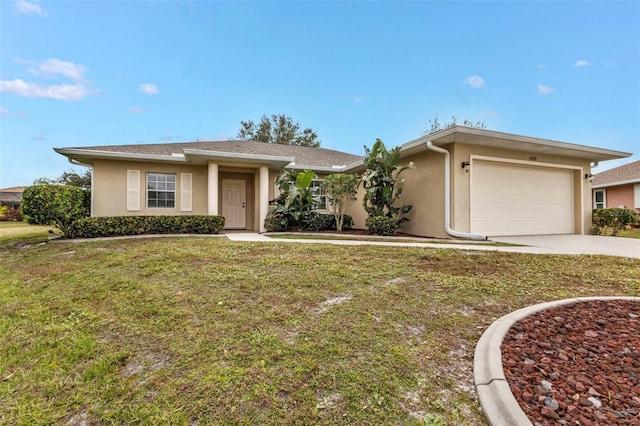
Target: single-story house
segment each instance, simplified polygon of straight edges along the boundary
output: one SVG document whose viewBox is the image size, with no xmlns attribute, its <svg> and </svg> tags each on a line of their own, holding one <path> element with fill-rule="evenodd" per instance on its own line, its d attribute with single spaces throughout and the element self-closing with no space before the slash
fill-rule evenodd
<svg viewBox="0 0 640 426">
<path fill-rule="evenodd" d="M 474 128 L 454 126 L 408 142 L 400 146 L 402 162 L 414 162 L 415 169 L 405 171 L 401 203 L 414 205 L 402 231 L 421 236 L 443 237 L 454 236 L 477 238 L 501 235 L 556 234 L 587 233 L 591 227 L 591 186 L 588 178 L 592 163 L 627 157 L 632 154 L 611 150 Z M 361 172 L 364 168 L 362 157 L 329 149 L 269 144 L 247 141 L 219 141 L 158 144 L 57 148 L 56 152 L 68 157 L 71 162 L 92 167 L 93 190 L 92 211 L 93 216 L 207 214 L 222 214 L 226 219 L 226 228 L 263 231 L 270 200 L 275 197 L 275 178 L 282 169 L 312 169 L 320 180 L 328 174 L 342 172 Z M 357 228 L 365 228 L 366 213 L 362 207 L 362 191 L 358 200 L 349 209 Z"/>
<path fill-rule="evenodd" d="M 19 187 L 1 188 L 0 191 L 0 205 L 5 205 L 11 208 L 19 208 L 21 201 L 23 193 L 26 187 L 24 186 L 17 186 Z"/>
<path fill-rule="evenodd" d="M 622 207 L 632 209 L 640 210 L 640 160 L 596 174 L 592 176 L 593 208 L 599 208 Z"/>
</svg>

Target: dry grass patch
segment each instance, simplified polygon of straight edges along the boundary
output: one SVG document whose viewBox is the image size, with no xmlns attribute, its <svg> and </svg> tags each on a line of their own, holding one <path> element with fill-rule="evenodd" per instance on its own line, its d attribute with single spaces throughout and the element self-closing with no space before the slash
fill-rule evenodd
<svg viewBox="0 0 640 426">
<path fill-rule="evenodd" d="M 393 247 L 230 242 L 224 239 L 164 238 L 21 246 L 15 241 L 2 246 L 0 269 L 0 424 L 64 423 L 223 424 L 486 424 L 478 408 L 471 376 L 473 349 L 482 331 L 498 317 L 525 305 L 574 296 L 601 295 L 640 295 L 640 261 L 600 256 L 556 256 Z"/>
</svg>

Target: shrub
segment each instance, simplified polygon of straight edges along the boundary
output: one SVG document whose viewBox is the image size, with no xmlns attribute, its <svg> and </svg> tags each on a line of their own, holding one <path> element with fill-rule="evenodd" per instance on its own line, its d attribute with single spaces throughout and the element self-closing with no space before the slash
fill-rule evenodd
<svg viewBox="0 0 640 426">
<path fill-rule="evenodd" d="M 602 235 L 610 229 L 613 236 L 617 235 L 619 231 L 629 226 L 632 226 L 638 224 L 640 220 L 638 213 L 634 210 L 622 208 L 606 208 L 602 209 L 594 209 L 592 213 L 592 234 Z"/>
<path fill-rule="evenodd" d="M 289 230 L 289 222 L 288 217 L 280 213 L 282 212 L 270 211 L 265 219 L 264 225 L 267 232 L 283 232 Z"/>
<path fill-rule="evenodd" d="M 69 238 L 90 238 L 116 236 L 125 236 L 149 234 L 216 234 L 224 227 L 225 221 L 223 216 L 189 215 L 191 216 L 128 216 L 106 217 L 95 217 L 79 219 L 70 225 L 68 235 L 64 235 Z"/>
<path fill-rule="evenodd" d="M 10 208 L 7 206 L 0 206 L 0 221 L 22 221 L 23 217 L 20 209 L 16 208 Z"/>
<path fill-rule="evenodd" d="M 313 212 L 306 218 L 306 220 L 303 226 L 303 230 L 313 232 L 318 232 L 332 230 L 337 230 L 336 219 L 335 215 L 331 214 L 324 214 Z M 342 216 L 342 230 L 350 230 L 353 226 L 353 220 L 351 216 L 344 214 Z"/>
<path fill-rule="evenodd" d="M 62 231 L 67 237 L 69 226 L 76 220 L 89 216 L 90 212 L 90 204 L 91 200 L 90 191 L 71 186 L 59 185 L 33 185 L 25 189 L 22 196 L 21 204 L 21 208 L 27 222 L 31 224 L 48 225 L 53 225 Z"/>
<path fill-rule="evenodd" d="M 364 195 L 363 205 L 369 216 L 367 223 L 371 223 L 374 228 L 368 227 L 370 233 L 377 233 L 378 229 L 386 233 L 378 235 L 392 235 L 387 233 L 390 229 L 395 228 L 394 233 L 409 219 L 403 216 L 410 212 L 412 205 L 394 206 L 402 191 L 401 183 L 404 181 L 398 177 L 406 170 L 415 168 L 412 162 L 405 165 L 399 165 L 400 153 L 398 146 L 388 151 L 381 139 L 377 139 L 371 150 L 365 146 L 365 158 L 364 162 L 367 167 L 361 178 L 364 190 Z M 387 216 L 388 220 L 377 219 L 383 216 Z"/>
<path fill-rule="evenodd" d="M 358 187 L 360 183 L 360 179 L 357 175 L 351 174 L 338 173 L 326 176 L 322 183 L 322 187 L 333 212 L 335 219 L 336 226 L 335 227 L 338 232 L 342 231 L 347 208 L 355 201 Z"/>
<path fill-rule="evenodd" d="M 365 223 L 370 234 L 375 234 L 384 236 L 388 236 L 395 235 L 397 231 L 401 228 L 402 224 L 402 219 L 386 216 L 373 216 L 367 218 Z"/>
<path fill-rule="evenodd" d="M 302 171 L 284 170 L 278 176 L 276 180 L 280 193 L 279 197 L 271 201 L 270 204 L 275 206 L 273 210 L 268 213 L 264 223 L 266 231 L 275 232 L 280 232 L 292 229 L 302 229 L 307 218 L 312 213 L 313 205 L 317 202 L 318 198 L 315 194 L 317 188 L 311 187 L 311 183 L 314 176 L 313 172 L 309 170 Z"/>
<path fill-rule="evenodd" d="M 293 226 L 288 217 L 276 211 L 273 211 L 268 214 L 264 224 L 267 232 L 283 232 L 294 229 L 312 232 L 318 232 L 330 230 L 337 230 L 335 215 L 329 214 L 325 214 L 314 212 L 310 212 L 306 215 L 302 224 L 298 226 Z M 343 220 L 343 230 L 348 230 L 353 228 L 353 221 L 352 217 L 348 215 L 344 215 Z"/>
</svg>

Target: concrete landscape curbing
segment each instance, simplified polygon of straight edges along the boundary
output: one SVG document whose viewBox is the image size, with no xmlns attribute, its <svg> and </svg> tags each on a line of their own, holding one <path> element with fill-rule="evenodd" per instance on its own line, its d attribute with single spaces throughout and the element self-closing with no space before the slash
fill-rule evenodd
<svg viewBox="0 0 640 426">
<path fill-rule="evenodd" d="M 477 343 L 474 355 L 474 381 L 480 404 L 490 425 L 495 426 L 523 426 L 532 424 L 513 395 L 507 382 L 503 369 L 501 345 L 504 338 L 511 327 L 518 321 L 537 312 L 564 305 L 597 300 L 631 300 L 640 302 L 640 297 L 617 297 L 581 297 L 542 303 L 523 308 L 506 315 L 500 318 L 487 328 Z"/>
</svg>

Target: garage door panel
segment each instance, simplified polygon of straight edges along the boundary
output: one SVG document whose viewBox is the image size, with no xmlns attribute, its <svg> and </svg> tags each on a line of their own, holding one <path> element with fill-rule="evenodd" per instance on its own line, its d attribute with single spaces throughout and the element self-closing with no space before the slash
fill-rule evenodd
<svg viewBox="0 0 640 426">
<path fill-rule="evenodd" d="M 573 233 L 573 174 L 571 170 L 539 167 L 532 167 L 476 160 L 473 165 L 471 179 L 471 232 L 489 235 L 511 235 L 560 234 Z"/>
</svg>

